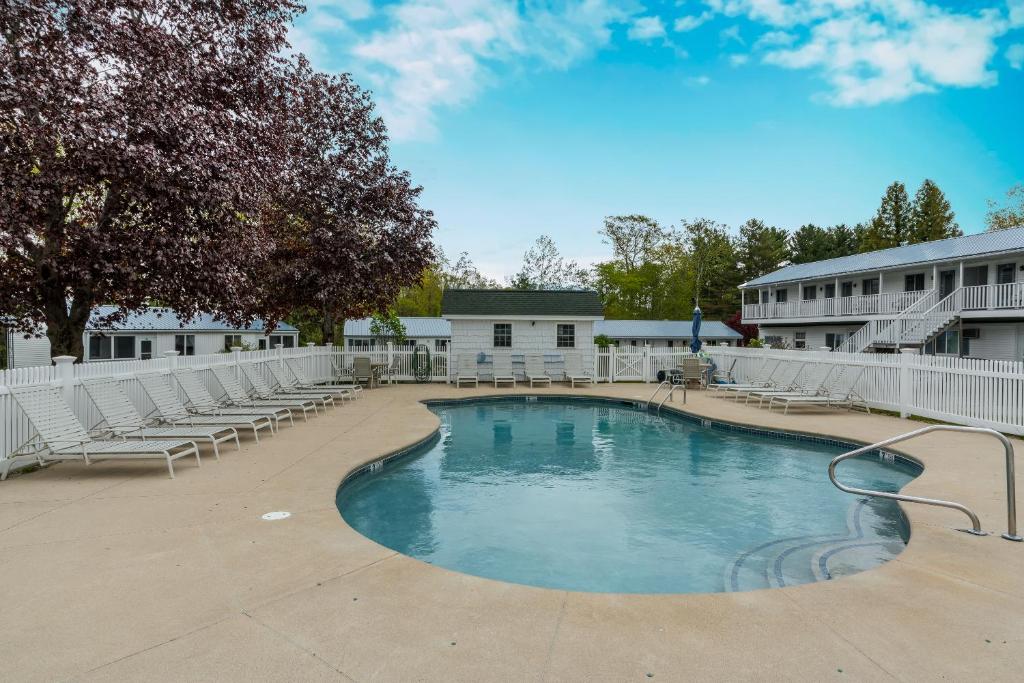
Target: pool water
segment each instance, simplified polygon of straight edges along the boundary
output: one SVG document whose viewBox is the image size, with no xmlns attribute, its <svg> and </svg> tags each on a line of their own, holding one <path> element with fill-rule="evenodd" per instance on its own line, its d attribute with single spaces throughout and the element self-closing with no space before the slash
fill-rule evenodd
<svg viewBox="0 0 1024 683">
<path fill-rule="evenodd" d="M 631 405 L 591 400 L 517 399 L 432 406 L 442 423 L 439 436 L 409 454 L 349 480 L 338 490 L 337 505 L 344 519 L 359 532 L 384 546 L 435 565 L 481 577 L 550 588 L 597 592 L 650 593 L 720 592 L 786 586 L 834 578 L 878 566 L 903 550 L 909 533 L 902 514 L 894 501 L 858 498 L 835 489 L 826 475 L 830 459 L 847 449 L 819 442 L 763 435 L 700 423 L 669 414 L 658 416 Z M 907 461 L 886 462 L 876 455 L 846 462 L 838 469 L 843 481 L 858 487 L 897 491 L 921 470 Z"/>
</svg>

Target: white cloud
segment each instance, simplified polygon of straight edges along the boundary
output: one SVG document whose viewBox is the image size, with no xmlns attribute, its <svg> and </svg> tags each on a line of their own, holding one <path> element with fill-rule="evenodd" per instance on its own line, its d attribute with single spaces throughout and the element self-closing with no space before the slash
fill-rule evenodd
<svg viewBox="0 0 1024 683">
<path fill-rule="evenodd" d="M 636 8 L 610 0 L 584 0 L 577 2 L 555 0 L 520 3 L 488 0 L 412 0 L 388 7 L 385 27 L 354 47 L 352 52 L 371 80 L 392 136 L 405 139 L 431 137 L 435 131 L 435 113 L 438 108 L 459 106 L 469 101 L 496 78 L 496 68 L 512 63 L 563 69 L 593 54 L 611 41 L 611 26 L 628 22 L 636 13 Z"/>
<path fill-rule="evenodd" d="M 699 75 L 687 79 L 687 83 L 693 86 L 702 87 L 707 85 L 711 83 L 711 78 L 705 75 Z"/>
<path fill-rule="evenodd" d="M 664 38 L 666 34 L 665 26 L 661 18 L 657 16 L 643 16 L 635 19 L 628 30 L 627 35 L 630 40 L 647 41 L 659 38 Z"/>
<path fill-rule="evenodd" d="M 1024 43 L 1017 43 L 1009 46 L 1006 50 L 1006 58 L 1011 67 L 1018 70 L 1024 69 Z"/>
<path fill-rule="evenodd" d="M 712 11 L 708 10 L 698 15 L 689 15 L 677 18 L 674 23 L 673 27 L 676 32 L 687 32 L 695 29 L 712 19 L 714 15 Z"/>
<path fill-rule="evenodd" d="M 998 74 L 989 67 L 996 52 L 995 40 L 1007 32 L 1010 20 L 996 9 L 962 13 L 918 0 L 724 0 L 720 10 L 731 16 L 741 15 L 772 27 L 754 44 L 764 62 L 791 69 L 818 69 L 830 87 L 823 98 L 838 106 L 871 105 L 905 99 L 919 93 L 932 92 L 944 87 L 986 87 L 996 84 Z"/>
<path fill-rule="evenodd" d="M 1017 28 L 1024 27 L 1024 0 L 1008 0 L 1007 4 L 1008 8 L 1008 17 L 1011 27 Z"/>
<path fill-rule="evenodd" d="M 732 54 L 728 57 L 730 65 L 735 66 L 741 66 L 745 64 L 749 61 L 749 56 L 745 54 L 736 53 L 738 54 Z"/>
</svg>

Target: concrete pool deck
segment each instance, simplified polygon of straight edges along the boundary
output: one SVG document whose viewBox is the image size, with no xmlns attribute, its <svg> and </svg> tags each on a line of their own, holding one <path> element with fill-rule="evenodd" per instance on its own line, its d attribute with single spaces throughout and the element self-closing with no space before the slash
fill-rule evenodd
<svg viewBox="0 0 1024 683">
<path fill-rule="evenodd" d="M 899 446 L 927 468 L 904 492 L 959 501 L 976 510 L 989 537 L 976 537 L 953 530 L 967 525 L 966 516 L 951 510 L 905 504 L 914 534 L 905 552 L 880 568 L 830 582 L 751 592 L 652 596 L 575 593 L 508 584 L 440 569 L 383 548 L 347 527 L 334 506 L 336 487 L 350 470 L 429 435 L 438 423 L 420 399 L 513 393 L 512 389 L 457 389 L 443 385 L 404 385 L 364 391 L 362 398 L 256 444 L 244 440 L 241 453 L 224 447 L 221 462 L 205 456 L 201 469 L 180 460 L 172 481 L 160 463 L 61 464 L 0 483 L 0 675 L 7 680 L 607 680 L 780 679 L 1019 680 L 1024 670 L 1024 544 L 1002 540 L 1006 519 L 1002 449 L 991 437 L 939 432 Z M 920 428 L 921 423 L 841 411 L 816 410 L 785 416 L 690 392 L 687 411 L 715 418 L 868 442 Z M 617 384 L 572 390 L 563 387 L 513 390 L 525 394 L 602 395 L 646 400 L 653 385 Z M 288 520 L 262 521 L 263 512 L 290 510 Z M 1024 455 L 1024 442 L 1014 439 L 1017 456 Z"/>
</svg>

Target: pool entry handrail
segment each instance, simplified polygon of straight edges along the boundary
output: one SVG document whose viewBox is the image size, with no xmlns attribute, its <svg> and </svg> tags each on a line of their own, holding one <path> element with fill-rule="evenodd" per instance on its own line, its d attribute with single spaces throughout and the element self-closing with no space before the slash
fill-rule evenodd
<svg viewBox="0 0 1024 683">
<path fill-rule="evenodd" d="M 646 408 L 649 410 L 655 399 L 664 388 L 668 388 L 668 391 L 657 406 L 657 412 L 659 412 L 666 401 L 671 401 L 674 393 L 676 389 L 682 388 L 683 394 L 683 403 L 686 404 L 687 400 L 686 385 L 685 381 L 681 381 L 681 377 L 677 375 L 673 375 L 668 377 L 659 384 L 646 403 Z M 677 377 L 680 381 L 672 381 L 671 377 Z"/>
<path fill-rule="evenodd" d="M 972 528 L 962 530 L 975 535 L 988 535 L 982 530 L 978 516 L 966 506 L 956 502 L 857 488 L 841 484 L 836 478 L 836 466 L 843 461 L 892 444 L 905 441 L 936 431 L 953 431 L 986 434 L 992 436 L 1001 442 L 1005 451 L 1007 506 L 1007 533 L 1001 534 L 1004 539 L 1020 542 L 1024 539 L 1017 534 L 1016 519 L 1014 458 L 1013 446 L 1007 437 L 998 431 L 987 428 L 949 425 L 931 425 L 926 427 L 847 452 L 834 458 L 830 463 L 828 470 L 830 480 L 839 489 L 848 493 L 949 508 L 958 510 L 966 514 L 971 520 Z"/>
</svg>

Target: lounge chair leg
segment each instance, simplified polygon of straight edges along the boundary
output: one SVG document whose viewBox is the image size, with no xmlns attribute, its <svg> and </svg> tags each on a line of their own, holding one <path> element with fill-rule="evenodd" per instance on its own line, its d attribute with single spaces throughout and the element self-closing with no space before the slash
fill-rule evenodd
<svg viewBox="0 0 1024 683">
<path fill-rule="evenodd" d="M 234 439 L 236 443 L 236 446 L 237 450 L 241 451 L 239 435 L 237 430 L 234 430 Z"/>
<path fill-rule="evenodd" d="M 170 478 L 173 479 L 175 478 L 172 461 L 169 454 L 166 455 L 166 460 Z"/>
<path fill-rule="evenodd" d="M 219 445 L 216 438 L 211 436 L 211 441 L 215 455 L 215 459 L 218 461 L 220 460 L 219 453 Z"/>
</svg>

